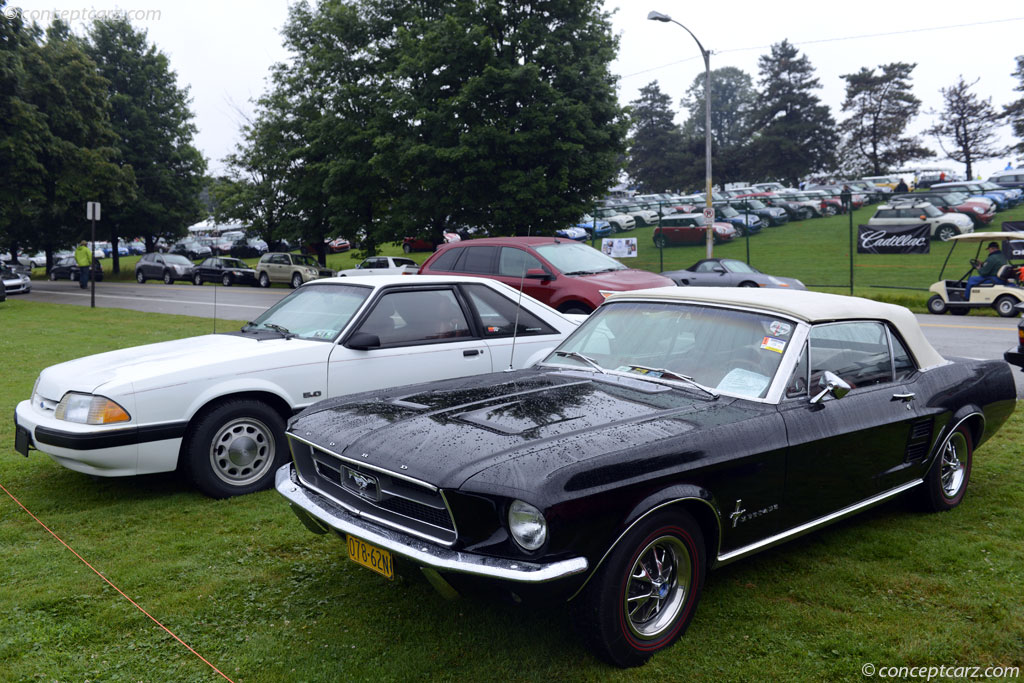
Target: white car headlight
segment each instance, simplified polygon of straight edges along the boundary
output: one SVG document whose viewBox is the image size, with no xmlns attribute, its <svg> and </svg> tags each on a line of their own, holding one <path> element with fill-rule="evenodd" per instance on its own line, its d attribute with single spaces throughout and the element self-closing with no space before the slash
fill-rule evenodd
<svg viewBox="0 0 1024 683">
<path fill-rule="evenodd" d="M 541 512 L 535 507 L 520 500 L 514 500 L 509 508 L 508 517 L 509 529 L 515 541 L 526 550 L 536 550 L 542 546 L 546 540 L 547 530 L 546 520 Z"/>
<path fill-rule="evenodd" d="M 99 425 L 130 421 L 130 417 L 124 409 L 115 402 L 105 397 L 73 392 L 68 392 L 62 398 L 55 410 L 55 419 L 84 424 Z"/>
</svg>

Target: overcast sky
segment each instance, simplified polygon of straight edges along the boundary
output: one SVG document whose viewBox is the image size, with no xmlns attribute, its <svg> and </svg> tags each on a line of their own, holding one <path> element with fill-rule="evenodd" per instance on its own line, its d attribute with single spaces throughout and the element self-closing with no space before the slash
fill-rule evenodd
<svg viewBox="0 0 1024 683">
<path fill-rule="evenodd" d="M 639 89 L 654 80 L 677 104 L 694 78 L 703 73 L 703 63 L 695 43 L 680 26 L 645 20 L 649 10 L 657 10 L 686 25 L 712 53 L 711 67 L 736 66 L 758 79 L 757 60 L 773 44 L 787 38 L 809 57 L 823 86 L 819 95 L 838 121 L 846 118 L 840 110 L 845 84 L 840 75 L 894 61 L 917 62 L 913 76 L 914 94 L 923 101 L 922 113 L 942 108 L 940 89 L 954 84 L 960 75 L 969 81 L 981 78 L 974 91 L 999 107 L 1023 95 L 1014 91 L 1015 56 L 1024 54 L 1024 3 L 1019 0 L 992 0 L 974 5 L 946 2 L 816 2 L 801 0 L 774 3 L 731 0 L 724 2 L 697 2 L 677 0 L 606 0 L 605 8 L 614 12 L 613 25 L 621 40 L 619 57 L 611 69 L 619 77 L 620 99 L 625 105 L 638 97 Z M 190 0 L 78 4 L 53 1 L 11 0 L 7 9 L 21 8 L 26 16 L 48 24 L 48 12 L 62 12 L 76 30 L 82 31 L 87 14 L 115 10 L 131 12 L 135 25 L 148 31 L 149 40 L 168 56 L 181 84 L 190 88 L 199 131 L 195 143 L 210 162 L 211 172 L 223 170 L 222 159 L 237 145 L 243 114 L 252 113 L 253 101 L 265 91 L 270 65 L 288 59 L 279 32 L 287 17 L 287 3 L 282 0 L 246 2 Z M 976 171 L 986 175 L 1005 166 L 1008 157 L 977 163 Z M 925 113 L 911 122 L 910 129 L 917 133 L 933 123 Z M 962 173 L 963 167 L 945 159 L 935 162 Z M 1006 129 L 1002 135 L 1007 144 L 1014 142 Z M 939 152 L 933 138 L 925 143 Z"/>
</svg>

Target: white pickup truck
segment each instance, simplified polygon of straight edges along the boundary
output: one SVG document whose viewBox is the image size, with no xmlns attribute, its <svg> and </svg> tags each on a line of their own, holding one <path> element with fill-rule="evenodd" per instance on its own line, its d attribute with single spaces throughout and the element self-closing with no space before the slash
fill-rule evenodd
<svg viewBox="0 0 1024 683">
<path fill-rule="evenodd" d="M 339 270 L 337 276 L 393 275 L 418 274 L 419 266 L 411 259 L 406 257 L 376 256 L 366 258 L 353 269 Z"/>
</svg>

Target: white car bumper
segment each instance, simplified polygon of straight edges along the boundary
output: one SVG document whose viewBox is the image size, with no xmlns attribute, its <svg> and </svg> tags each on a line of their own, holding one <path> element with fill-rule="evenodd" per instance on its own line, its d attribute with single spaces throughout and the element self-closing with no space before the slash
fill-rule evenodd
<svg viewBox="0 0 1024 683">
<path fill-rule="evenodd" d="M 47 454 L 59 464 L 72 470 L 97 476 L 114 477 L 172 471 L 176 467 L 185 424 L 142 426 L 131 424 L 117 427 L 85 425 L 55 419 L 52 411 L 41 408 L 28 400 L 19 403 L 15 410 L 16 444 L 24 455 L 28 456 L 28 448 L 34 448 Z"/>
</svg>

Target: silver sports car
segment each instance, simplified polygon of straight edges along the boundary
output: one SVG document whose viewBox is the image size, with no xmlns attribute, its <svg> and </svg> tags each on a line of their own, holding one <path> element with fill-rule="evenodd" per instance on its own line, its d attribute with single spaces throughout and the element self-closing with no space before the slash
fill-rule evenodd
<svg viewBox="0 0 1024 683">
<path fill-rule="evenodd" d="M 787 288 L 797 290 L 807 289 L 798 279 L 773 276 L 762 272 L 742 261 L 732 259 L 712 258 L 700 260 L 688 269 L 662 272 L 662 275 L 670 278 L 680 286 L 702 286 Z"/>
</svg>

